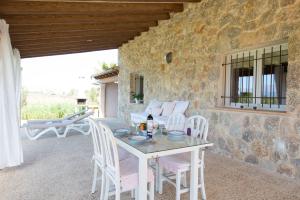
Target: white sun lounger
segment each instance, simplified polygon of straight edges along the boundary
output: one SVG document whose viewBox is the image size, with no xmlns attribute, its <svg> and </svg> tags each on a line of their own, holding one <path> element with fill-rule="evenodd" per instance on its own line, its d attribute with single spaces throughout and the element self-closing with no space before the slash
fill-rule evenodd
<svg viewBox="0 0 300 200">
<path fill-rule="evenodd" d="M 29 121 L 25 124 L 23 126 L 25 129 L 26 136 L 31 140 L 35 140 L 47 133 L 52 131 L 56 134 L 58 138 L 66 137 L 67 133 L 72 130 L 77 131 L 84 135 L 89 135 L 90 131 L 89 124 L 87 120 L 84 120 L 88 117 L 93 114 L 93 111 L 83 111 L 72 115 L 70 115 L 62 119 L 46 120 L 33 120 Z M 85 127 L 87 130 L 86 132 L 84 129 Z"/>
</svg>

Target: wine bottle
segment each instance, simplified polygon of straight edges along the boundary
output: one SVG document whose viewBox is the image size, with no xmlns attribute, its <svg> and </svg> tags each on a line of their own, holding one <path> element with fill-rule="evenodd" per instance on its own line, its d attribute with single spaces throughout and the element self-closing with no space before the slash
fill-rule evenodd
<svg viewBox="0 0 300 200">
<path fill-rule="evenodd" d="M 150 138 L 152 138 L 153 126 L 154 125 L 153 122 L 153 117 L 150 112 L 147 118 L 147 136 Z"/>
</svg>

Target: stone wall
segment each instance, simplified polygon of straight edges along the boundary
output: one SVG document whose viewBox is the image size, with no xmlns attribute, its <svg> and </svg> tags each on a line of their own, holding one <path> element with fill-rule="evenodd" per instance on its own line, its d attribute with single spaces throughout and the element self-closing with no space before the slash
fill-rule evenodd
<svg viewBox="0 0 300 200">
<path fill-rule="evenodd" d="M 210 123 L 209 132 L 209 139 L 215 143 L 214 151 L 239 159 L 288 176 L 300 178 L 300 0 L 204 0 L 200 3 L 194 4 L 186 4 L 184 12 L 173 15 L 170 20 L 160 22 L 158 27 L 154 27 L 134 40 L 122 46 L 119 50 L 120 77 L 119 82 L 119 116 L 128 120 L 130 111 L 142 111 L 151 99 L 166 100 L 189 100 L 190 104 L 187 115 L 200 114 L 208 118 Z M 287 101 L 287 113 L 257 111 L 235 110 L 220 107 L 220 90 L 222 86 L 221 66 L 225 55 L 229 52 L 241 49 L 260 47 L 266 44 L 283 40 L 288 41 L 289 49 L 289 55 Z M 144 90 L 145 94 L 145 105 L 129 104 L 129 81 L 131 72 L 139 73 L 145 76 Z M 171 64 L 166 64 L 164 57 L 167 52 L 173 52 L 173 60 Z"/>
</svg>

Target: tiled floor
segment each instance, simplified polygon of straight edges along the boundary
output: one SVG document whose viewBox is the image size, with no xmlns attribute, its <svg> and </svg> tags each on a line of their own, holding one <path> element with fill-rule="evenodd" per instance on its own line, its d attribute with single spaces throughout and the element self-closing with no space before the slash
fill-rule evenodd
<svg viewBox="0 0 300 200">
<path fill-rule="evenodd" d="M 34 141 L 23 140 L 23 143 L 25 163 L 20 167 L 0 171 L 0 200 L 85 200 L 98 199 L 98 193 L 91 195 L 90 190 L 92 179 L 92 165 L 91 161 L 92 151 L 91 137 L 74 134 L 66 138 L 58 139 L 52 136 Z M 208 153 L 206 157 L 206 178 L 207 200 L 238 200 L 242 199 L 261 200 L 265 199 L 276 200 L 290 199 L 291 200 L 300 200 L 300 183 L 265 171 L 250 165 L 214 154 Z M 164 200 L 175 199 L 175 189 L 166 183 L 163 196 L 156 194 L 156 199 Z M 121 199 L 130 199 L 128 194 L 124 194 Z M 188 199 L 188 195 L 182 195 L 183 199 Z"/>
</svg>

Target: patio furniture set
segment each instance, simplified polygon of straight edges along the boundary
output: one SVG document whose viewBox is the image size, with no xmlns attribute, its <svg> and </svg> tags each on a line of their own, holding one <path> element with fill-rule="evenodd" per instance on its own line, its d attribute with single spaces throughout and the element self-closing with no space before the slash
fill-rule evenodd
<svg viewBox="0 0 300 200">
<path fill-rule="evenodd" d="M 160 103 L 152 100 L 144 113 L 140 114 L 139 119 L 137 113 L 131 114 L 133 126 L 135 126 L 143 121 L 142 117 L 146 116 L 147 111 L 153 111 L 162 107 L 161 112 L 157 111 L 154 115 L 154 119 L 158 124 L 163 109 L 168 109 L 169 116 L 163 116 L 167 119 L 165 123 L 159 123 L 166 129 L 166 133 L 161 128 L 151 139 L 141 140 L 132 140 L 138 135 L 143 135 L 143 133 L 125 123 L 119 124 L 117 128 L 100 120 L 89 119 L 93 141 L 94 149 L 94 175 L 92 189 L 93 194 L 96 189 L 96 184 L 97 180 L 101 180 L 100 200 L 106 200 L 110 195 L 115 195 L 115 199 L 119 200 L 121 193 L 131 191 L 131 195 L 139 200 L 154 199 L 154 194 L 155 190 L 161 194 L 163 193 L 163 183 L 167 181 L 176 187 L 176 200 L 180 200 L 181 194 L 190 192 L 190 200 L 194 200 L 198 199 L 198 190 L 201 189 L 202 199 L 206 199 L 204 180 L 204 153 L 206 148 L 212 146 L 212 143 L 207 142 L 208 126 L 208 121 L 203 117 L 198 115 L 187 118 L 183 114 L 188 106 L 188 102 L 174 102 L 171 107 L 171 102 Z M 190 184 L 187 184 L 187 173 L 190 172 Z M 182 133 L 175 136 L 171 133 Z M 179 105 L 175 112 L 176 104 Z M 98 179 L 98 171 L 101 175 Z"/>
<path fill-rule="evenodd" d="M 131 191 L 131 195 L 137 199 L 146 200 L 148 195 L 150 200 L 154 200 L 154 192 L 163 193 L 163 183 L 166 181 L 176 187 L 176 200 L 180 200 L 181 194 L 190 192 L 190 200 L 194 200 L 198 199 L 198 190 L 201 189 L 202 199 L 206 199 L 204 180 L 204 153 L 206 148 L 212 146 L 212 143 L 207 142 L 208 126 L 208 121 L 203 117 L 198 115 L 186 118 L 184 114 L 189 104 L 188 101 L 161 102 L 154 100 L 149 103 L 144 113 L 131 113 L 131 125 L 124 123 L 119 123 L 117 128 L 108 124 L 102 120 L 96 120 L 89 117 L 94 113 L 91 111 L 84 111 L 70 115 L 62 119 L 50 120 L 37 120 L 29 121 L 24 126 L 27 137 L 31 140 L 35 140 L 47 133 L 54 132 L 58 138 L 66 137 L 67 133 L 72 130 L 77 131 L 84 135 L 88 135 L 92 133 L 94 152 L 93 158 L 94 166 L 92 189 L 93 194 L 96 190 L 97 180 L 101 180 L 100 200 L 106 200 L 110 195 L 115 195 L 115 199 L 119 200 L 122 192 Z M 139 124 L 145 122 L 149 113 L 153 114 L 153 122 L 159 125 L 150 139 L 146 137 L 144 132 L 140 132 L 137 128 Z M 187 173 L 190 172 L 190 184 L 187 183 Z M 132 140 L 136 137 L 147 138 L 144 140 Z M 149 184 L 149 192 L 147 189 Z M 98 176 L 99 171 L 101 175 Z"/>
</svg>

